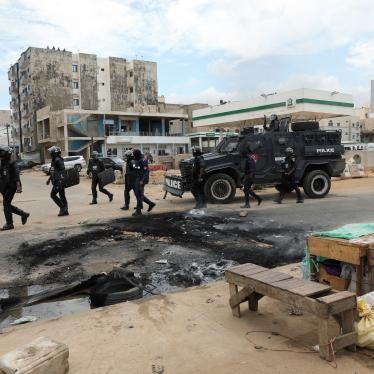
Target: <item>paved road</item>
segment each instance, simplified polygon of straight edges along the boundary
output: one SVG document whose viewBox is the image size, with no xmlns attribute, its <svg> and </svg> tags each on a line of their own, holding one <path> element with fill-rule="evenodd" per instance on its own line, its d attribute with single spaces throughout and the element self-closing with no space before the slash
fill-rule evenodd
<svg viewBox="0 0 374 374">
<path fill-rule="evenodd" d="M 107 221 L 121 219 L 120 227 L 126 231 L 126 227 L 145 233 L 152 229 L 158 236 L 165 236 L 177 233 L 185 218 L 172 214 L 179 211 L 187 211 L 193 207 L 194 203 L 189 193 L 182 199 L 171 197 L 162 201 L 162 186 L 149 186 L 148 193 L 158 203 L 152 217 L 144 217 L 135 224 L 122 219 L 130 216 L 131 212 L 121 212 L 123 185 L 111 185 L 109 189 L 115 193 L 115 200 L 111 204 L 104 195 L 99 197 L 99 203 L 96 207 L 87 205 L 91 199 L 89 181 L 83 178 L 81 185 L 68 190 L 67 194 L 70 204 L 70 217 L 56 217 L 57 209 L 49 197 L 50 187 L 45 185 L 46 177 L 37 172 L 23 174 L 24 193 L 17 196 L 16 205 L 32 213 L 29 223 L 23 228 L 18 221 L 15 231 L 0 233 L 1 246 L 0 267 L 0 283 L 12 283 L 22 275 L 17 265 L 23 263 L 23 254 L 19 254 L 19 248 L 33 248 L 35 252 L 39 246 L 48 251 L 57 241 L 66 240 L 65 246 L 69 251 L 74 245 L 71 258 L 69 254 L 63 257 L 66 264 L 80 262 L 85 264 L 85 270 L 92 272 L 105 270 L 113 264 L 133 258 L 140 247 L 136 241 L 131 251 L 126 252 L 129 256 L 125 257 L 123 247 L 111 245 L 111 250 L 99 252 L 99 247 L 91 250 L 90 255 L 85 250 L 85 245 L 74 239 L 74 235 L 85 234 L 83 242 L 91 239 L 87 232 L 95 233 L 101 227 L 108 228 Z M 242 195 L 232 204 L 220 206 L 209 206 L 207 215 L 234 218 L 222 229 L 230 231 L 230 235 L 221 238 L 221 231 L 211 227 L 204 216 L 192 225 L 186 226 L 187 238 L 194 238 L 196 246 L 199 247 L 198 231 L 211 230 L 212 236 L 204 245 L 212 249 L 223 245 L 222 250 L 226 257 L 230 257 L 231 243 L 236 243 L 236 253 L 231 256 L 234 260 L 244 259 L 250 261 L 257 252 L 245 253 L 247 234 L 255 241 L 259 239 L 272 242 L 280 254 L 289 251 L 296 251 L 299 257 L 305 235 L 313 230 L 330 229 L 347 223 L 358 222 L 374 222 L 374 177 L 373 178 L 338 181 L 334 182 L 330 195 L 324 199 L 318 200 L 306 199 L 304 204 L 295 204 L 295 196 L 289 196 L 282 205 L 277 205 L 272 202 L 276 195 L 274 188 L 259 192 L 264 198 L 264 203 L 259 207 L 254 205 L 248 212 L 248 216 L 239 219 L 239 206 L 242 202 Z M 33 278 L 37 278 L 40 269 L 35 268 Z M 173 219 L 178 219 L 178 224 L 173 228 Z M 293 258 L 291 252 L 285 260 Z M 37 261 L 38 252 L 32 262 Z M 18 255 L 15 263 L 13 255 Z M 53 239 L 46 244 L 46 239 Z M 50 258 L 55 258 L 52 251 Z M 49 273 L 54 268 L 48 268 Z M 162 215 L 157 219 L 158 213 Z"/>
</svg>

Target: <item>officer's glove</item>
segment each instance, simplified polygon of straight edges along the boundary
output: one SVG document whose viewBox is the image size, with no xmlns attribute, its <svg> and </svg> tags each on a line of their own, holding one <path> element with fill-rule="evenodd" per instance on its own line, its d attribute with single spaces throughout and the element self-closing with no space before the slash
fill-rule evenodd
<svg viewBox="0 0 374 374">
<path fill-rule="evenodd" d="M 49 185 L 50 183 L 50 179 L 49 179 L 46 181 L 46 185 Z"/>
</svg>

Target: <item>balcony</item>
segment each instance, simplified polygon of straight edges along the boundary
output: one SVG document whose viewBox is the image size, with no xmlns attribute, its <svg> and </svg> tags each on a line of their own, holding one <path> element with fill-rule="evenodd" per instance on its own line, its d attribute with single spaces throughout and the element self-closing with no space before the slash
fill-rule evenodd
<svg viewBox="0 0 374 374">
<path fill-rule="evenodd" d="M 16 81 L 12 81 L 10 84 L 9 89 L 9 94 L 12 95 L 18 94 L 18 89 Z"/>
<path fill-rule="evenodd" d="M 26 73 L 27 74 L 22 74 L 20 78 L 20 86 L 23 86 L 27 84 L 30 78 L 30 75 Z"/>
<path fill-rule="evenodd" d="M 13 65 L 9 68 L 8 73 L 8 78 L 9 80 L 13 80 L 17 78 L 17 70 L 16 65 Z"/>
</svg>

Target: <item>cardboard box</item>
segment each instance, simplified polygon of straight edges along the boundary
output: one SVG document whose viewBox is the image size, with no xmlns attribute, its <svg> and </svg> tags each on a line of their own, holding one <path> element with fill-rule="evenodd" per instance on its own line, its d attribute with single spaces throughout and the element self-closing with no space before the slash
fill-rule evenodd
<svg viewBox="0 0 374 374">
<path fill-rule="evenodd" d="M 318 266 L 319 270 L 318 275 L 318 279 L 320 283 L 323 283 L 331 286 L 331 288 L 340 291 L 344 291 L 348 289 L 350 281 L 327 273 L 326 268 L 323 264 L 319 264 Z"/>
</svg>

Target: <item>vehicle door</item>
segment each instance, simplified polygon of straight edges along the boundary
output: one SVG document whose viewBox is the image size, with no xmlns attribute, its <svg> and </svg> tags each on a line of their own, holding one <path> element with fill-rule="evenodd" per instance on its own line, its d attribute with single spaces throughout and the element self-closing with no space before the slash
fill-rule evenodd
<svg viewBox="0 0 374 374">
<path fill-rule="evenodd" d="M 273 172 L 274 165 L 273 158 L 272 143 L 270 138 L 265 134 L 265 135 L 257 137 L 255 143 L 252 147 L 253 151 L 252 152 L 254 157 L 256 161 L 256 176 L 255 178 L 257 183 L 265 183 L 270 180 Z"/>
</svg>

